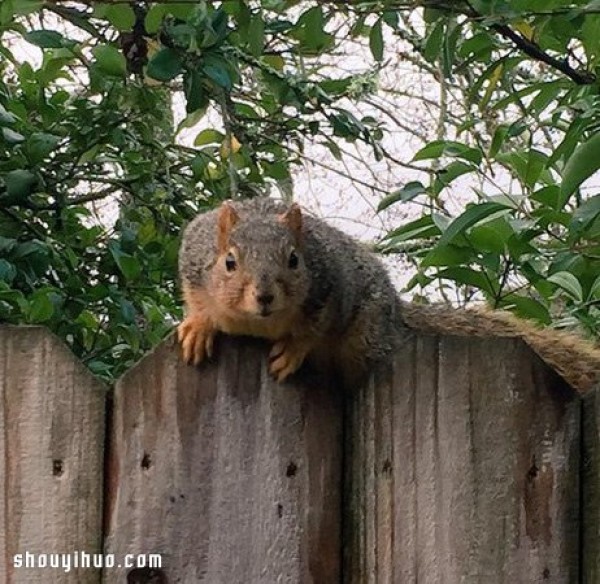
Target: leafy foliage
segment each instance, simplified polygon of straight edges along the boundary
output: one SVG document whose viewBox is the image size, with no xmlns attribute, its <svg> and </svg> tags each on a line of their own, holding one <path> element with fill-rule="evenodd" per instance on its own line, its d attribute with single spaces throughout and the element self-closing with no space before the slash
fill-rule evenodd
<svg viewBox="0 0 600 584">
<path fill-rule="evenodd" d="M 594 180 L 600 164 L 598 75 L 600 12 L 596 2 L 482 0 L 446 3 L 442 1 L 349 3 L 280 0 L 127 4 L 97 1 L 83 4 L 29 0 L 3 0 L 0 13 L 0 321 L 43 323 L 58 332 L 96 373 L 112 379 L 167 333 L 180 314 L 176 282 L 176 259 L 181 226 L 197 212 L 231 196 L 249 196 L 273 188 L 290 197 L 294 166 L 303 160 L 307 141 L 325 146 L 334 161 L 344 159 L 343 144 L 364 144 L 373 160 L 401 164 L 413 172 L 411 180 L 381 197 L 380 210 L 420 204 L 421 214 L 392 230 L 380 244 L 385 253 L 409 253 L 419 267 L 408 289 L 425 295 L 433 286 L 448 296 L 457 292 L 461 303 L 478 297 L 544 323 L 577 324 L 597 335 L 600 329 L 600 198 Z M 392 158 L 384 147 L 385 125 L 376 115 L 360 115 L 354 105 L 370 99 L 377 90 L 376 76 L 397 58 L 389 41 L 401 39 L 414 66 L 437 86 L 442 104 L 437 134 L 405 162 Z M 348 73 L 333 66 L 348 38 L 365 47 L 363 71 Z M 176 127 L 171 112 L 173 95 L 183 93 L 187 117 Z M 24 44 L 41 49 L 42 60 L 34 66 L 19 53 Z M 179 133 L 197 131 L 193 147 L 180 146 Z M 465 208 L 452 205 L 456 192 L 471 199 Z M 216 110 L 223 124 L 209 121 Z"/>
<path fill-rule="evenodd" d="M 276 2 L 271 11 L 232 1 L 216 7 L 206 3 L 157 3 L 148 8 L 98 2 L 90 8 L 43 4 L 32 0 L 9 0 L 2 5 L 0 32 L 14 43 L 2 43 L 0 95 L 0 321 L 45 323 L 66 340 L 94 372 L 112 379 L 167 333 L 181 312 L 176 285 L 176 257 L 181 226 L 198 211 L 232 195 L 253 195 L 270 184 L 289 190 L 290 168 L 298 159 L 304 136 L 322 133 L 332 149 L 338 148 L 321 126 L 327 124 L 331 135 L 377 144 L 372 128 L 335 103 L 347 93 L 350 79 L 323 79 L 310 70 L 297 74 L 299 60 L 320 55 L 333 45 L 333 36 L 325 31 L 328 18 L 320 6 L 311 6 L 292 23 Z M 176 132 L 194 125 L 211 106 L 218 108 L 226 125 L 224 132 L 211 128 L 198 132 L 193 149 L 177 145 Z M 188 116 L 178 128 L 173 128 L 170 89 L 183 89 Z M 17 33 L 24 41 L 44 50 L 39 67 L 19 58 Z M 273 50 L 284 34 L 293 51 L 286 62 L 287 49 Z"/>
<path fill-rule="evenodd" d="M 438 285 L 442 291 L 459 290 L 463 302 L 480 295 L 495 307 L 504 307 L 547 324 L 559 316 L 556 324 L 577 325 L 596 335 L 600 334 L 600 197 L 594 175 L 600 167 L 600 106 L 597 74 L 600 13 L 596 2 L 507 2 L 509 1 L 454 3 L 439 10 L 424 10 L 426 25 L 423 34 L 410 40 L 415 50 L 443 72 L 442 89 L 460 87 L 466 103 L 461 109 L 461 120 L 444 139 L 429 144 L 415 154 L 413 161 L 432 160 L 429 183 L 411 183 L 382 201 L 381 208 L 418 198 L 427 202 L 428 209 L 421 218 L 390 233 L 381 245 L 386 252 L 401 252 L 410 248 L 420 268 L 408 288 Z M 447 210 L 451 190 L 472 187 L 472 202 L 456 216 Z"/>
</svg>

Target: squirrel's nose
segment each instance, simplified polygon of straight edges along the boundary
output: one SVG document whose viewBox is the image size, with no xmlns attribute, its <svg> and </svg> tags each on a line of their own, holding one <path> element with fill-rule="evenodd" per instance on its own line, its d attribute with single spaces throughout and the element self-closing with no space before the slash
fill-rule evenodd
<svg viewBox="0 0 600 584">
<path fill-rule="evenodd" d="M 272 303 L 274 299 L 274 295 L 269 293 L 261 293 L 263 294 L 258 294 L 256 297 L 257 302 L 263 306 L 267 306 Z"/>
</svg>

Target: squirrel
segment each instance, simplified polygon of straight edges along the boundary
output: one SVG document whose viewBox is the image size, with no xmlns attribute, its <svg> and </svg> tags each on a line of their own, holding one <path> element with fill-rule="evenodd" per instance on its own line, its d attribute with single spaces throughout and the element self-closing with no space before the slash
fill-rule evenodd
<svg viewBox="0 0 600 584">
<path fill-rule="evenodd" d="M 179 257 L 179 269 L 186 315 L 178 330 L 184 361 L 196 364 L 211 356 L 216 333 L 261 337 L 274 342 L 268 358 L 270 373 L 280 382 L 298 370 L 307 358 L 333 365 L 346 382 L 356 382 L 379 365 L 388 362 L 402 342 L 414 331 L 437 334 L 480 336 L 513 336 L 521 338 L 565 379 L 574 389 L 583 392 L 594 386 L 600 377 L 600 349 L 575 334 L 540 328 L 505 311 L 456 309 L 442 305 L 422 305 L 400 300 L 384 266 L 375 255 L 342 231 L 305 212 L 295 203 L 288 205 L 263 196 L 243 201 L 225 201 L 219 208 L 197 216 L 184 230 Z"/>
</svg>

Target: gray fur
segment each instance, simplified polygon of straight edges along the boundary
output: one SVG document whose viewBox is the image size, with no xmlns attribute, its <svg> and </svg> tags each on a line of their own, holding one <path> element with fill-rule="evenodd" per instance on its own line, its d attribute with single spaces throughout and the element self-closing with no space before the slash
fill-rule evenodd
<svg viewBox="0 0 600 584">
<path fill-rule="evenodd" d="M 303 309 L 309 324 L 326 305 L 331 313 L 326 332 L 328 337 L 339 337 L 340 344 L 349 330 L 363 338 L 364 354 L 359 357 L 369 366 L 391 355 L 396 330 L 401 324 L 398 313 L 399 302 L 394 288 L 384 267 L 377 257 L 347 235 L 323 221 L 303 212 L 303 241 L 302 252 L 306 275 L 309 279 L 309 291 L 303 303 Z M 240 241 L 258 251 L 257 270 L 277 264 L 282 240 L 290 237 L 290 230 L 276 221 L 275 216 L 285 212 L 289 208 L 284 204 L 264 197 L 232 203 L 241 218 L 233 230 L 230 239 Z M 184 233 L 179 261 L 180 277 L 193 286 L 203 286 L 217 256 L 217 209 L 198 216 L 189 224 Z M 354 330 L 357 323 L 362 327 L 359 331 Z"/>
</svg>

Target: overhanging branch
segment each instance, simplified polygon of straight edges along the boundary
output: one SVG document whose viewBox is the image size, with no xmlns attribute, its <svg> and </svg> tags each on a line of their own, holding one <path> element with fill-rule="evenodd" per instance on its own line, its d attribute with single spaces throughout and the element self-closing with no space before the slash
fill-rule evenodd
<svg viewBox="0 0 600 584">
<path fill-rule="evenodd" d="M 510 40 L 523 52 L 536 60 L 547 64 L 564 74 L 578 84 L 582 85 L 593 84 L 596 80 L 596 76 L 590 72 L 577 70 L 570 66 L 566 59 L 562 60 L 556 58 L 543 51 L 538 45 L 513 30 L 507 25 L 494 24 L 490 28 L 505 38 Z"/>
</svg>

